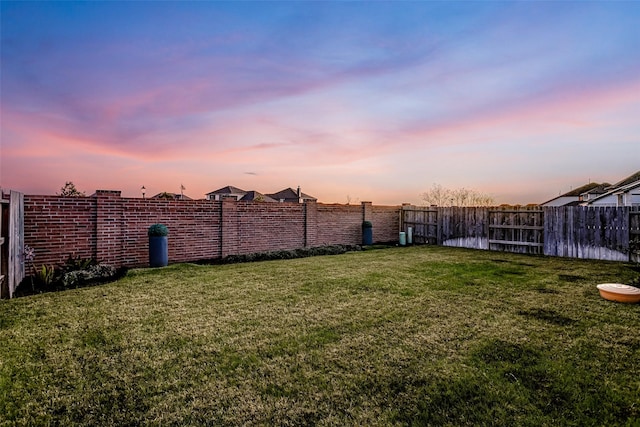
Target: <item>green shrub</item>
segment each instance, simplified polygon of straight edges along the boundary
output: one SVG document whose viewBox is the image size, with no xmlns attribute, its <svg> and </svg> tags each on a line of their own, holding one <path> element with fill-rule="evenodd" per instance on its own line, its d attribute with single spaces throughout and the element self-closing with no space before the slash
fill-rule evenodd
<svg viewBox="0 0 640 427">
<path fill-rule="evenodd" d="M 17 294 L 19 296 L 28 295 L 36 293 L 56 291 L 87 286 L 111 281 L 123 276 L 126 272 L 126 268 L 116 269 L 110 265 L 100 264 L 94 259 L 88 258 L 76 258 L 69 256 L 65 263 L 61 264 L 57 267 L 44 265 L 40 268 L 36 268 L 31 259 L 32 269 L 32 274 L 20 283 Z"/>
<path fill-rule="evenodd" d="M 90 258 L 75 258 L 71 254 L 60 268 L 63 272 L 68 272 L 78 270 L 83 270 L 89 268 L 89 267 L 97 264 L 97 260 Z"/>
<path fill-rule="evenodd" d="M 83 269 L 70 271 L 63 274 L 61 279 L 61 283 L 64 288 L 75 288 L 86 285 L 92 282 L 99 282 L 114 277 L 116 274 L 116 269 L 111 266 L 103 264 L 95 264 Z"/>
<path fill-rule="evenodd" d="M 153 237 L 159 237 L 166 236 L 170 233 L 168 229 L 165 225 L 157 223 L 152 225 L 148 228 L 148 236 Z"/>
<path fill-rule="evenodd" d="M 48 288 L 53 284 L 55 275 L 55 268 L 52 266 L 42 265 L 41 269 L 34 269 L 34 276 L 37 283 L 41 286 Z"/>
<path fill-rule="evenodd" d="M 336 255 L 345 253 L 351 251 L 356 251 L 361 250 L 361 246 L 343 245 L 332 245 L 328 246 L 308 248 L 302 248 L 290 250 L 273 251 L 253 253 L 241 255 L 230 255 L 220 260 L 211 260 L 212 263 L 237 263 L 261 261 L 272 260 L 301 258 L 314 256 L 331 255 Z"/>
</svg>

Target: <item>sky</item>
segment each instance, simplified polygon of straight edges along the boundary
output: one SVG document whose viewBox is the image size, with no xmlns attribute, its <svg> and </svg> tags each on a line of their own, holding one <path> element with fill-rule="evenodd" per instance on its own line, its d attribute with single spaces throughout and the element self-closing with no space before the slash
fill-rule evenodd
<svg viewBox="0 0 640 427">
<path fill-rule="evenodd" d="M 435 184 L 451 189 L 466 188 L 491 195 L 497 203 L 540 203 L 589 182 L 615 182 L 640 170 L 640 1 L 397 2 L 216 2 L 210 1 L 44 2 L 0 1 L 0 187 L 30 194 L 56 194 L 67 180 L 89 195 L 96 190 L 121 190 L 123 197 L 140 197 L 144 185 L 148 196 L 165 191 L 185 194 L 195 199 L 226 185 L 269 193 L 296 186 L 325 204 L 370 201 L 378 205 L 421 204 L 421 195 Z"/>
</svg>

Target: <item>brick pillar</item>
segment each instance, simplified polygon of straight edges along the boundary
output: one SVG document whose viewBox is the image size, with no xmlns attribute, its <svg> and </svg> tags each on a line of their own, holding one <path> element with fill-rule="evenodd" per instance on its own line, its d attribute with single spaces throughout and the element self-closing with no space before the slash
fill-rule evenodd
<svg viewBox="0 0 640 427">
<path fill-rule="evenodd" d="M 405 207 L 407 207 L 407 208 L 411 206 L 411 203 L 402 203 L 402 205 L 399 211 L 399 216 L 398 227 L 399 231 L 403 231 L 407 232 L 409 231 L 404 228 L 406 228 L 404 222 L 404 215 Z"/>
<path fill-rule="evenodd" d="M 363 201 L 361 203 L 363 215 L 362 218 L 363 221 L 372 221 L 372 202 L 368 201 Z"/>
<path fill-rule="evenodd" d="M 223 197 L 221 203 L 221 235 L 220 242 L 221 248 L 220 252 L 222 258 L 230 255 L 234 255 L 238 253 L 238 219 L 236 199 L 233 197 Z"/>
<path fill-rule="evenodd" d="M 318 246 L 317 239 L 317 215 L 318 217 L 317 203 L 314 201 L 306 201 L 304 207 L 305 205 L 305 217 L 304 246 L 307 248 L 314 247 Z"/>
<path fill-rule="evenodd" d="M 122 266 L 123 258 L 122 248 L 123 242 L 122 227 L 123 215 L 121 191 L 97 190 L 94 196 L 96 199 L 96 258 L 99 262 L 118 267 Z"/>
</svg>

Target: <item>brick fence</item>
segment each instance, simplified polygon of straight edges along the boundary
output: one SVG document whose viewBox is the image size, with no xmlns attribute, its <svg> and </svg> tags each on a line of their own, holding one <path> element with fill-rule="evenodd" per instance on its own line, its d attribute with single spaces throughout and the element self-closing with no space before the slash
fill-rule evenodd
<svg viewBox="0 0 640 427">
<path fill-rule="evenodd" d="M 36 250 L 35 264 L 56 265 L 62 263 L 70 256 L 77 258 L 93 258 L 110 265 L 131 267 L 148 265 L 148 245 L 147 228 L 153 223 L 164 223 L 169 229 L 169 262 L 187 262 L 260 252 L 316 247 L 337 244 L 354 245 L 362 242 L 361 226 L 363 219 L 373 222 L 374 240 L 378 242 L 398 241 L 400 206 L 374 206 L 369 202 L 363 202 L 359 205 L 349 205 L 310 203 L 275 203 L 243 202 L 227 199 L 220 201 L 197 200 L 189 201 L 130 198 L 122 198 L 120 191 L 99 190 L 93 197 L 24 196 L 24 242 Z"/>
</svg>

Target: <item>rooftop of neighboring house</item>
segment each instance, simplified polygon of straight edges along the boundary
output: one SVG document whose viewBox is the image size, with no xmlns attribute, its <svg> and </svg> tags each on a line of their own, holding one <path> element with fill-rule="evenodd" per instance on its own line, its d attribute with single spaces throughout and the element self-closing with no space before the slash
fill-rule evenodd
<svg viewBox="0 0 640 427">
<path fill-rule="evenodd" d="M 608 185 L 609 184 L 589 183 L 584 185 L 561 195 L 560 197 L 564 197 L 579 196 L 585 193 L 591 192 L 604 185 Z"/>
<path fill-rule="evenodd" d="M 274 201 L 279 202 L 281 201 L 298 203 L 301 198 L 303 202 L 317 202 L 316 198 L 300 191 L 300 187 L 296 190 L 289 187 L 275 193 L 261 193 L 254 190 L 246 191 L 234 186 L 227 186 L 206 194 L 207 198 L 213 200 L 219 200 L 221 196 L 234 196 L 238 200 L 248 201 L 246 200 L 267 201 L 267 202 Z"/>
<path fill-rule="evenodd" d="M 217 190 L 207 193 L 206 195 L 227 194 L 245 194 L 248 192 L 246 191 L 241 189 L 233 186 L 226 186 Z"/>
<path fill-rule="evenodd" d="M 543 206 L 548 204 L 556 200 L 564 198 L 575 198 L 575 201 L 567 202 L 566 204 L 572 203 L 580 201 L 580 196 L 588 193 L 592 191 L 598 191 L 598 189 L 604 186 L 609 186 L 605 183 L 601 184 L 597 183 L 589 183 L 571 190 L 570 191 L 560 195 L 548 200 L 541 204 Z"/>
<path fill-rule="evenodd" d="M 603 183 L 601 184 L 596 186 L 580 194 L 587 195 L 595 195 L 602 194 L 606 193 L 611 186 L 611 184 L 607 183 Z"/>
<path fill-rule="evenodd" d="M 615 188 L 624 187 L 630 184 L 640 181 L 640 171 L 638 171 L 633 174 L 614 184 L 610 190 L 611 190 Z"/>
<path fill-rule="evenodd" d="M 248 201 L 269 202 L 278 202 L 278 200 L 276 200 L 268 196 L 263 194 L 256 191 L 249 191 L 239 200 L 242 201 Z"/>
<path fill-rule="evenodd" d="M 640 188 L 640 170 L 615 184 L 609 187 L 606 192 L 595 197 L 589 200 L 588 204 L 595 204 L 605 198 L 609 197 L 613 194 L 620 194 L 629 193 L 636 189 Z"/>
<path fill-rule="evenodd" d="M 185 195 L 177 193 L 167 192 L 161 192 L 151 197 L 151 199 L 157 199 L 178 200 L 193 200 L 193 199 Z"/>
<path fill-rule="evenodd" d="M 307 194 L 300 192 L 299 186 L 297 191 L 289 187 L 280 191 L 276 193 L 268 194 L 266 195 L 278 201 L 282 200 L 286 202 L 298 202 L 301 197 L 303 201 L 307 201 L 316 202 L 317 199 Z M 298 191 L 300 193 L 298 196 Z"/>
</svg>

